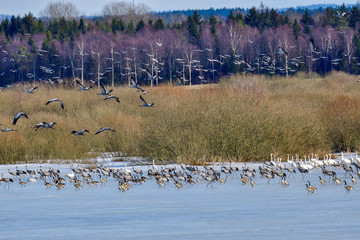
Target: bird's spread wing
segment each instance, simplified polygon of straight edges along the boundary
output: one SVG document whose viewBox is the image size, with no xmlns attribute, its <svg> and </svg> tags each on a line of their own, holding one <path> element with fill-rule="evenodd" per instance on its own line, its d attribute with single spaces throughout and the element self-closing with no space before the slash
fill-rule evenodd
<svg viewBox="0 0 360 240">
<path fill-rule="evenodd" d="M 96 135 L 100 133 L 105 130 L 107 129 L 104 127 L 102 128 L 101 128 L 94 134 Z"/>
<path fill-rule="evenodd" d="M 315 48 L 314 42 L 314 39 L 312 38 L 310 38 L 310 47 L 311 51 L 317 50 Z"/>
<path fill-rule="evenodd" d="M 177 79 L 179 84 L 183 84 L 183 81 L 181 77 L 177 74 L 176 73 L 176 77 Z"/>
<path fill-rule="evenodd" d="M 145 68 L 148 74 L 148 75 L 152 77 L 152 74 L 148 68 Z"/>
<path fill-rule="evenodd" d="M 77 79 L 76 82 L 82 89 L 86 89 L 85 88 Z"/>
<path fill-rule="evenodd" d="M 102 83 L 100 83 L 100 89 L 102 93 L 102 94 L 106 94 L 106 91 Z"/>
<path fill-rule="evenodd" d="M 55 102 L 55 101 L 59 102 L 60 105 L 62 109 L 64 109 L 64 105 L 62 101 L 56 98 L 52 99 L 51 99 L 47 101 L 46 105 L 50 104 L 51 102 Z"/>
<path fill-rule="evenodd" d="M 120 102 L 118 97 L 111 95 L 107 97 L 103 100 L 106 100 L 111 98 L 115 99 L 115 101 L 119 103 Z"/>
<path fill-rule="evenodd" d="M 83 129 L 78 133 L 83 134 L 84 132 L 88 132 L 89 134 L 89 131 L 85 129 Z"/>
<path fill-rule="evenodd" d="M 64 105 L 62 101 L 58 100 L 60 105 L 62 109 L 64 109 Z"/>
<path fill-rule="evenodd" d="M 140 94 L 140 98 L 142 102 L 146 105 L 148 105 L 146 101 L 145 101 L 141 95 Z"/>
<path fill-rule="evenodd" d="M 99 131 L 94 134 L 96 135 L 106 130 L 108 130 L 114 132 L 116 131 L 108 127 L 104 127 L 100 129 L 99 130 Z"/>
<path fill-rule="evenodd" d="M 137 91 L 144 94 L 144 95 L 148 93 L 147 91 L 141 88 L 137 88 L 138 90 Z"/>
<path fill-rule="evenodd" d="M 20 113 L 15 114 L 13 122 L 13 125 L 16 125 L 16 123 L 21 116 L 23 116 L 27 118 L 28 120 L 28 116 L 23 112 L 18 112 Z"/>
<path fill-rule="evenodd" d="M 131 76 L 131 84 L 133 88 L 137 88 L 137 85 L 135 81 L 133 76 Z"/>
<path fill-rule="evenodd" d="M 47 105 L 52 102 L 55 101 L 59 100 L 56 98 L 54 98 L 49 100 L 46 102 L 46 106 Z"/>
<path fill-rule="evenodd" d="M 34 87 L 30 89 L 29 92 L 33 92 L 34 90 L 38 88 L 39 87 Z"/>
<path fill-rule="evenodd" d="M 118 97 L 111 95 L 107 96 L 104 100 L 111 99 L 111 98 L 115 99 L 116 102 L 120 102 Z"/>
<path fill-rule="evenodd" d="M 109 99 L 114 98 L 117 102 L 119 100 L 116 96 L 111 95 L 107 96 L 104 100 L 104 101 Z"/>
</svg>

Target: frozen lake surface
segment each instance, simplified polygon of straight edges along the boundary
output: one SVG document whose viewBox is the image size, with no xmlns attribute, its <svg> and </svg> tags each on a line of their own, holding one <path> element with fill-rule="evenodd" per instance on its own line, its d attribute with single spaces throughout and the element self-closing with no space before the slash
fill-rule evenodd
<svg viewBox="0 0 360 240">
<path fill-rule="evenodd" d="M 344 184 L 337 185 L 322 174 L 321 169 L 313 169 L 303 178 L 301 174 L 287 175 L 290 186 L 285 187 L 280 184 L 280 178 L 276 177 L 270 181 L 259 175 L 258 164 L 247 165 L 256 168 L 255 188 L 241 182 L 240 172 L 229 175 L 225 184 L 215 183 L 210 187 L 204 182 L 197 184 L 183 183 L 184 187 L 178 190 L 171 181 L 161 189 L 153 178 L 142 184 L 134 184 L 130 190 L 123 192 L 118 190 L 118 182 L 110 177 L 105 185 L 91 186 L 84 184 L 82 189 L 78 190 L 66 180 L 64 189 L 58 190 L 54 187 L 47 190 L 41 179 L 36 182 L 29 182 L 23 187 L 16 181 L 8 186 L 1 182 L 0 187 L 0 239 L 181 239 L 326 239 L 358 239 L 360 232 L 360 216 L 359 211 L 360 187 L 351 184 L 350 176 L 341 168 L 328 167 L 328 169 L 336 171 L 339 178 L 346 181 L 355 188 L 350 192 L 345 191 Z M 61 177 L 70 172 L 69 165 L 42 164 L 44 170 L 49 166 L 60 170 Z M 5 177 L 10 177 L 8 170 L 15 171 L 15 165 L 1 165 L 0 172 Z M 313 194 L 308 194 L 305 185 L 308 180 L 319 189 Z M 123 162 L 107 162 L 106 166 L 124 169 Z M 329 182 L 324 186 L 319 185 L 319 175 Z M 28 169 L 39 169 L 39 164 L 27 164 Z M 148 166 L 135 166 L 135 169 L 148 170 Z M 20 169 L 25 170 L 25 165 L 16 165 Z M 240 168 L 245 164 L 235 164 Z M 220 165 L 213 167 L 220 170 Z M 220 176 L 225 179 L 225 173 Z"/>
</svg>

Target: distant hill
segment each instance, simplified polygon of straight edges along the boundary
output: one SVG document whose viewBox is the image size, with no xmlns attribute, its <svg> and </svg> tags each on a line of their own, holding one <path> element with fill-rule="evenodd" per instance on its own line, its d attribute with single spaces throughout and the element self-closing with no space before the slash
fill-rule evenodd
<svg viewBox="0 0 360 240">
<path fill-rule="evenodd" d="M 306 8 L 307 9 L 311 11 L 309 12 L 318 12 L 323 10 L 327 8 L 337 8 L 341 6 L 342 5 L 332 4 L 316 4 L 312 5 L 304 6 L 299 6 L 292 8 L 280 8 L 276 10 L 280 12 L 285 12 L 289 10 L 289 9 L 293 9 L 298 12 L 304 12 Z M 347 4 L 346 6 L 347 8 L 351 8 L 355 6 L 357 4 Z"/>
<path fill-rule="evenodd" d="M 155 14 L 161 15 L 164 18 L 166 18 L 166 15 L 171 14 L 175 15 L 178 14 L 182 14 L 186 16 L 193 14 L 194 10 L 197 10 L 199 15 L 203 17 L 209 17 L 213 12 L 215 16 L 222 16 L 227 17 L 231 11 L 235 12 L 239 12 L 246 13 L 251 9 L 246 8 L 242 8 L 238 7 L 239 8 L 220 8 L 216 9 L 212 8 L 208 9 L 199 9 L 177 10 L 157 12 Z M 332 4 L 316 4 L 312 5 L 304 6 L 300 6 L 289 8 L 283 8 L 275 9 L 280 12 L 285 12 L 292 9 L 299 13 L 303 13 L 307 7 L 308 10 L 310 10 L 310 14 L 321 12 L 325 9 L 329 7 L 336 8 L 341 6 L 342 5 Z M 357 4 L 347 4 L 346 6 L 347 8 L 351 8 L 355 6 Z"/>
<path fill-rule="evenodd" d="M 336 8 L 341 6 L 342 5 L 332 4 L 313 4 L 315 5 L 303 6 L 297 6 L 296 9 L 304 9 L 308 8 L 310 10 L 321 9 L 319 8 L 325 9 L 330 7 L 332 8 Z M 346 5 L 347 8 L 351 8 L 355 6 L 357 4 L 346 4 Z M 279 8 L 278 10 L 280 10 Z"/>
<path fill-rule="evenodd" d="M 225 18 L 229 15 L 231 11 L 234 12 L 241 12 L 243 15 L 249 12 L 250 8 L 242 8 L 238 7 L 236 8 L 220 8 L 198 9 L 178 10 L 164 11 L 152 12 L 152 14 L 161 16 L 165 20 L 169 18 L 169 15 L 181 15 L 188 16 L 193 14 L 194 10 L 197 10 L 199 15 L 203 17 L 209 17 L 213 12 L 215 16 L 220 16 Z M 314 4 L 306 6 L 301 6 L 286 8 L 281 8 L 275 9 L 279 12 L 286 14 L 285 13 L 290 10 L 296 11 L 298 13 L 303 13 L 307 7 L 309 11 L 310 15 L 321 12 L 325 9 L 329 7 L 334 8 L 340 7 L 342 5 L 334 4 Z M 5 19 L 9 19 L 13 16 L 10 15 L 0 14 L 0 21 Z M 102 16 L 82 16 L 83 18 L 94 19 L 101 17 Z M 356 6 L 356 4 L 347 4 L 346 7 L 349 8 Z M 260 9 L 260 6 L 256 7 Z"/>
</svg>

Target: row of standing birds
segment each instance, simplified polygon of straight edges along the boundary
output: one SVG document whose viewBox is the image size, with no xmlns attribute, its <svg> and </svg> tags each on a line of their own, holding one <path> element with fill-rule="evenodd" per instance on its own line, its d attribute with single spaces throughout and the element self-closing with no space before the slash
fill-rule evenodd
<svg viewBox="0 0 360 240">
<path fill-rule="evenodd" d="M 110 99 L 114 99 L 117 103 L 120 103 L 119 98 L 115 96 L 109 94 L 114 90 L 106 90 L 102 83 L 99 83 L 101 93 L 97 93 L 97 95 L 101 95 L 106 96 L 104 100 L 105 101 Z M 52 129 L 56 122 L 52 122 L 48 123 L 43 121 L 44 122 L 38 122 L 35 126 L 31 126 L 36 130 L 41 129 L 41 128 Z M 28 119 L 28 115 L 24 112 L 19 112 L 14 115 L 13 122 L 14 127 L 18 121 L 21 117 Z M 52 98 L 45 103 L 46 106 L 54 102 L 58 102 L 61 108 L 64 110 L 64 102 L 57 98 Z M 132 78 L 132 87 L 142 94 L 147 94 L 148 92 L 140 87 Z M 85 129 L 79 130 L 74 130 L 70 133 L 72 134 L 80 136 L 84 135 L 85 133 L 89 133 L 89 130 Z M 147 103 L 145 99 L 140 95 L 140 99 L 143 104 L 138 106 L 142 107 L 153 107 L 155 103 Z M 76 84 L 80 87 L 79 91 L 90 91 L 91 87 L 92 86 L 86 87 L 83 85 L 76 79 Z M 99 129 L 95 134 L 96 135 L 104 131 L 109 131 L 114 132 L 116 131 L 106 126 Z M 25 93 L 30 94 L 34 94 L 36 89 L 39 87 L 34 87 L 30 89 L 24 88 Z M 3 132 L 8 132 L 15 131 L 17 130 L 12 128 L 8 127 L 0 130 Z"/>
<path fill-rule="evenodd" d="M 287 161 L 288 167 L 283 163 L 281 158 L 276 158 L 271 154 L 271 161 L 263 164 L 275 167 L 281 170 L 285 170 L 293 174 L 296 172 L 296 168 L 303 176 L 303 177 L 313 169 L 321 169 L 324 176 L 327 176 L 332 179 L 333 182 L 339 185 L 343 183 L 346 190 L 349 191 L 354 189 L 354 187 L 347 184 L 346 180 L 342 180 L 337 177 L 337 172 L 327 169 L 327 167 L 342 168 L 345 173 L 345 178 L 348 174 L 350 176 L 350 180 L 353 184 L 357 182 L 356 178 L 352 174 L 356 172 L 359 179 L 360 177 L 360 159 L 356 151 L 355 154 L 350 154 L 350 158 L 345 157 L 342 151 L 339 159 L 332 159 L 331 154 L 325 155 L 323 160 L 319 160 L 318 155 L 304 156 L 304 159 L 299 159 L 298 155 L 290 158 L 289 153 Z M 274 175 L 279 173 L 271 173 L 273 171 L 265 168 L 265 170 L 260 166 L 261 174 L 269 179 L 273 178 Z M 305 185 L 306 189 L 309 193 L 313 193 L 317 191 L 317 188 L 311 185 L 309 180 Z M 286 175 L 277 175 L 282 178 L 281 184 L 288 185 L 288 183 L 286 180 Z M 319 181 L 321 185 L 325 185 L 328 182 L 319 176 Z"/>
<path fill-rule="evenodd" d="M 70 172 L 64 175 L 60 175 L 60 170 L 49 168 L 45 170 L 41 167 L 37 170 L 29 170 L 26 166 L 24 170 L 19 170 L 17 166 L 15 171 L 7 171 L 13 177 L 5 177 L 1 174 L 0 183 L 4 182 L 4 188 L 17 180 L 21 186 L 25 186 L 29 182 L 43 182 L 47 189 L 55 186 L 60 190 L 67 184 L 66 180 L 77 189 L 81 188 L 86 184 L 90 186 L 104 185 L 111 179 L 118 182 L 118 190 L 125 191 L 135 185 L 141 184 L 149 180 L 154 180 L 159 187 L 164 187 L 171 182 L 179 189 L 186 185 L 199 184 L 203 182 L 208 186 L 213 186 L 214 183 L 225 184 L 229 177 L 239 177 L 242 184 L 249 184 L 253 187 L 257 186 L 254 180 L 258 177 L 267 179 L 268 185 L 272 179 L 278 178 L 281 185 L 285 187 L 291 186 L 288 180 L 289 176 L 295 176 L 296 172 L 302 173 L 302 179 L 306 181 L 306 189 L 309 193 L 313 193 L 317 191 L 317 187 L 311 185 L 309 179 L 305 179 L 306 175 L 311 171 L 301 167 L 301 160 L 293 162 L 289 164 L 276 161 L 272 158 L 270 162 L 265 162 L 256 169 L 250 166 L 245 164 L 241 167 L 224 164 L 220 167 L 210 166 L 206 165 L 202 166 L 181 165 L 163 166 L 156 166 L 155 162 L 146 169 L 146 167 L 132 168 L 125 167 L 121 168 L 114 168 L 106 167 L 101 164 L 90 167 L 84 167 L 80 165 L 75 168 L 72 164 L 70 167 Z M 352 174 L 354 172 L 351 166 L 346 163 L 342 163 L 344 157 L 342 157 L 332 165 L 326 166 L 314 166 L 315 170 L 321 170 L 323 176 L 318 175 L 319 183 L 323 186 L 331 182 L 337 185 L 342 185 L 344 182 L 344 187 L 348 192 L 355 188 L 347 184 L 347 180 L 354 184 L 358 181 Z M 346 172 L 342 181 L 338 176 L 340 167 Z M 352 164 L 357 170 L 357 175 L 360 179 L 360 166 L 354 162 Z M 326 169 L 331 166 L 335 171 Z M 323 177 L 329 177 L 328 182 Z M 258 170 L 259 174 L 255 174 Z"/>
</svg>

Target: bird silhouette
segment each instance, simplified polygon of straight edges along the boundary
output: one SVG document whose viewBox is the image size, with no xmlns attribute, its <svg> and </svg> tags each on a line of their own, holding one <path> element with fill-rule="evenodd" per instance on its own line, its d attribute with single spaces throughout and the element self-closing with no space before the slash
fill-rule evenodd
<svg viewBox="0 0 360 240">
<path fill-rule="evenodd" d="M 49 122 L 51 123 L 44 122 L 41 122 L 37 123 L 35 126 L 31 127 L 36 129 L 34 130 L 37 130 L 41 128 L 44 128 L 53 129 L 53 126 L 57 123 L 55 122 Z"/>
<path fill-rule="evenodd" d="M 104 101 L 110 99 L 115 99 L 116 102 L 120 103 L 119 98 L 115 96 L 111 95 L 108 95 L 104 100 Z"/>
<path fill-rule="evenodd" d="M 101 93 L 96 94 L 99 95 L 109 95 L 109 93 L 110 93 L 114 90 L 110 89 L 112 90 L 106 90 L 102 83 L 100 83 L 100 87 Z"/>
<path fill-rule="evenodd" d="M 47 105 L 53 102 L 59 102 L 60 105 L 62 109 L 64 109 L 64 105 L 62 101 L 56 98 L 54 98 L 49 100 L 46 102 L 46 106 Z"/>
<path fill-rule="evenodd" d="M 4 128 L 6 129 L 1 129 L 1 132 L 5 132 L 16 131 L 15 129 L 9 128 Z"/>
<path fill-rule="evenodd" d="M 83 129 L 79 131 L 75 130 L 74 130 L 70 133 L 72 134 L 80 136 L 83 136 L 85 132 L 89 133 L 89 131 L 85 129 Z"/>
<path fill-rule="evenodd" d="M 28 116 L 23 112 L 19 112 L 15 114 L 13 122 L 13 125 L 17 125 L 16 124 L 20 117 L 24 116 L 24 117 L 28 119 Z"/>
<path fill-rule="evenodd" d="M 99 129 L 95 134 L 96 135 L 104 131 L 109 131 L 116 132 L 116 131 L 108 127 L 103 127 Z"/>
<path fill-rule="evenodd" d="M 141 88 L 140 87 L 135 81 L 133 76 L 131 76 L 131 82 L 132 88 L 138 89 L 137 90 L 137 91 L 145 95 L 145 94 L 149 93 L 147 91 Z"/>
<path fill-rule="evenodd" d="M 76 82 L 80 87 L 80 90 L 78 91 L 91 91 L 89 90 L 93 87 L 90 86 L 88 87 L 84 87 L 77 79 Z"/>
<path fill-rule="evenodd" d="M 141 107 L 153 107 L 154 105 L 154 103 L 152 103 L 148 104 L 141 95 L 140 98 L 143 103 L 143 105 L 138 105 Z"/>
<path fill-rule="evenodd" d="M 310 51 L 316 53 L 320 53 L 318 50 L 318 49 L 315 45 L 313 37 L 312 39 L 311 37 L 309 41 L 310 47 Z"/>
<path fill-rule="evenodd" d="M 28 90 L 27 88 L 23 87 L 23 88 L 25 92 L 26 93 L 30 94 L 34 94 L 34 90 L 35 90 L 39 87 L 34 87 Z"/>
</svg>

